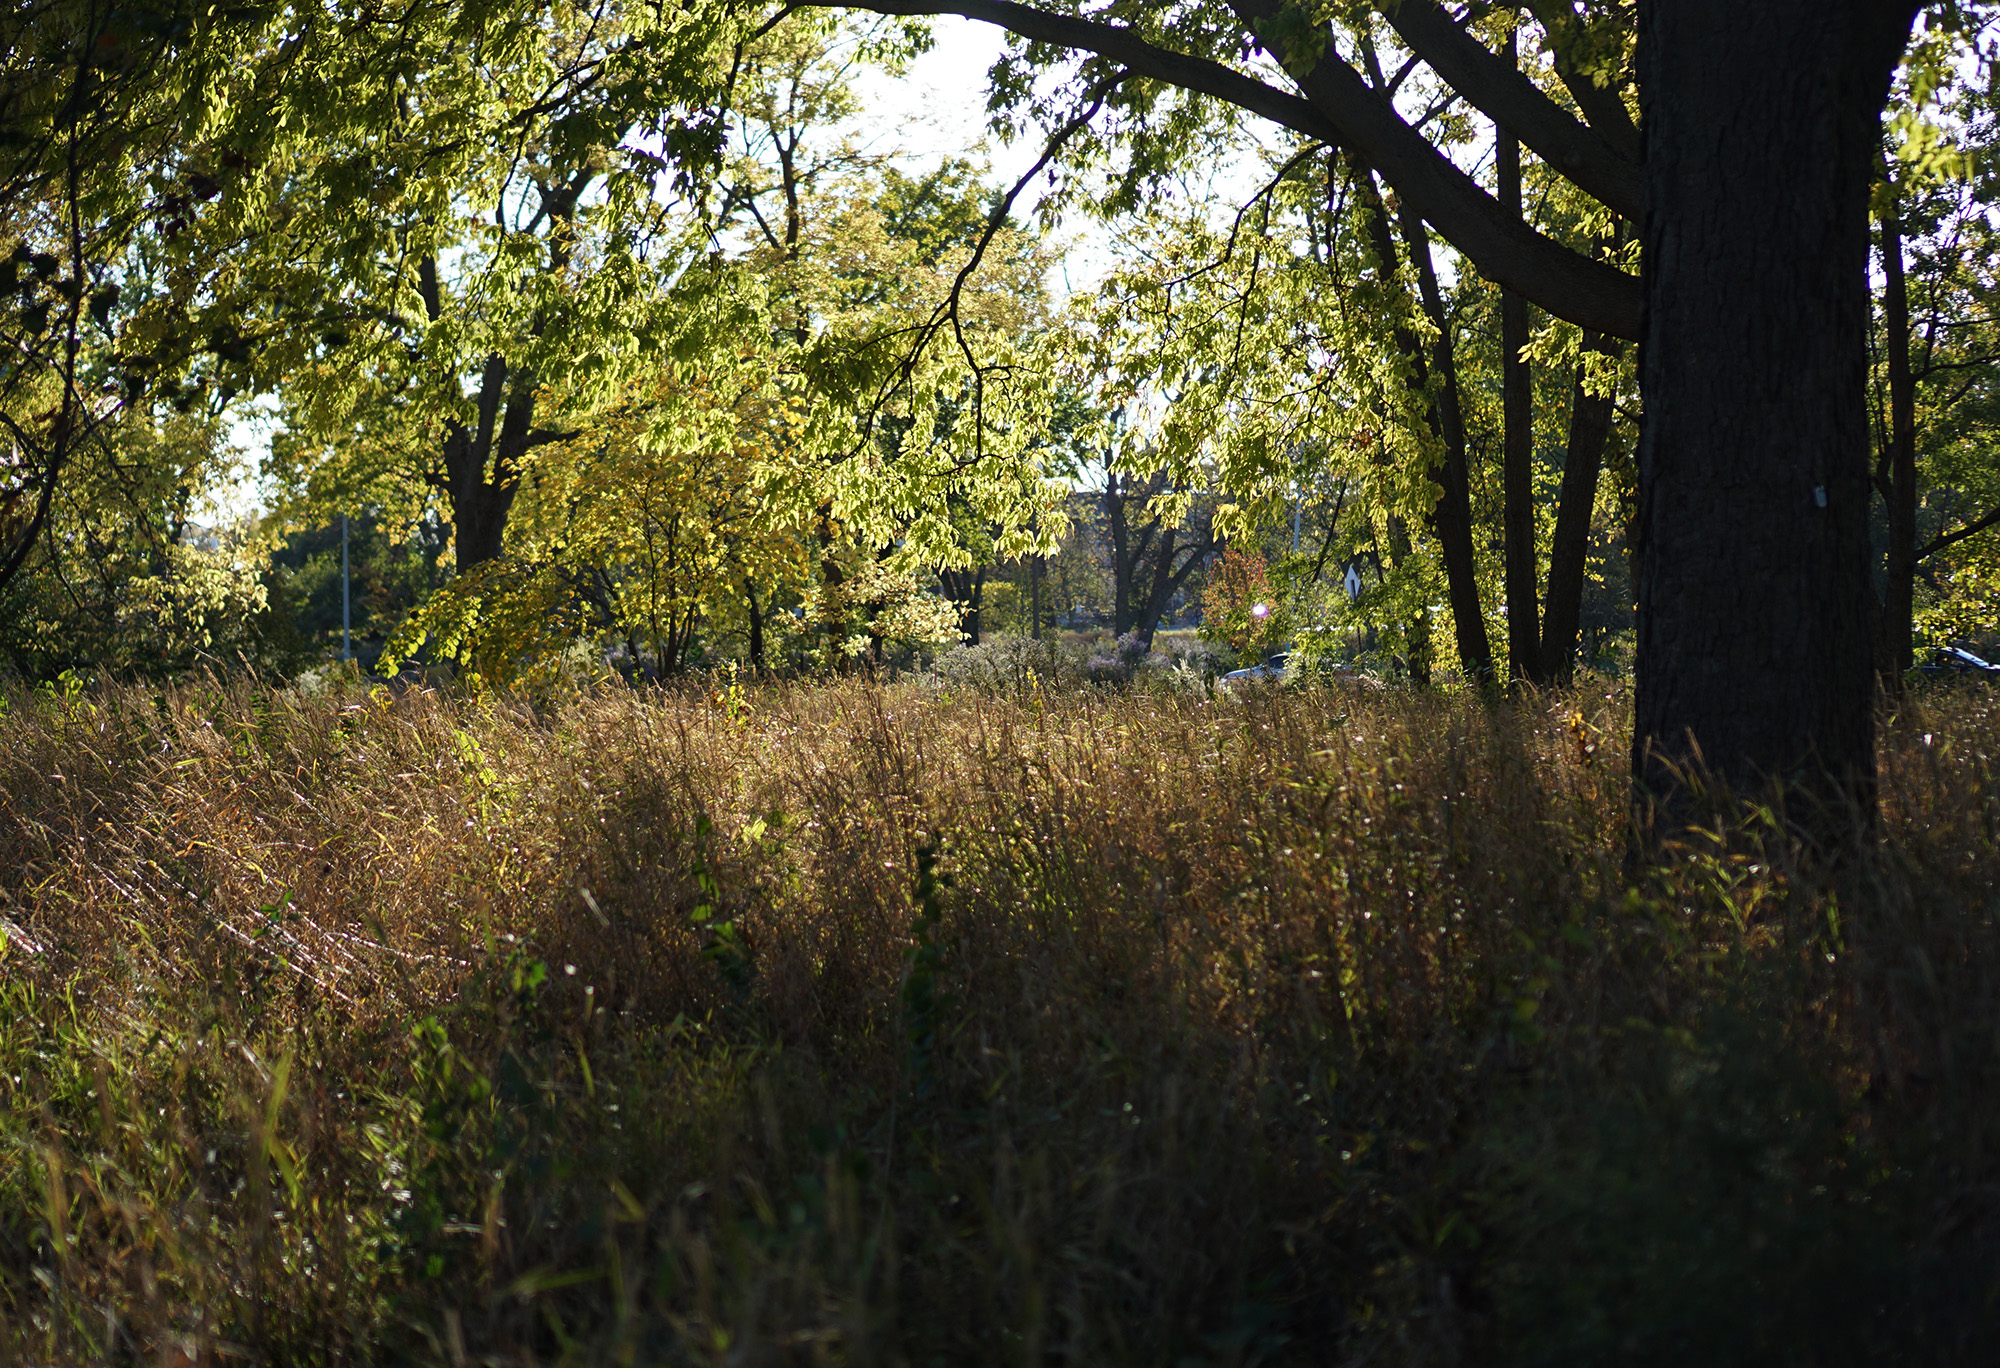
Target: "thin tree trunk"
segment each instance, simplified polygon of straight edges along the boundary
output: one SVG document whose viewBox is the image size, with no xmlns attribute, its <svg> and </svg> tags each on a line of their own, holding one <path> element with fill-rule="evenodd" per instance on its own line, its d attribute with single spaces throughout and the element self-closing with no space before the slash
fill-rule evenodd
<svg viewBox="0 0 2000 1368">
<path fill-rule="evenodd" d="M 1913 658 L 1913 606 L 1916 554 L 1915 384 L 1910 363 L 1911 334 L 1903 242 L 1898 202 L 1892 200 L 1881 221 L 1880 244 L 1884 275 L 1884 303 L 1889 399 L 1888 470 L 1885 490 L 1887 509 L 1887 586 L 1881 621 L 1880 664 L 1884 685 L 1898 691 Z"/>
<path fill-rule="evenodd" d="M 1563 477 L 1552 540 L 1541 635 L 1541 680 L 1562 685 L 1573 681 L 1579 640 L 1581 605 L 1596 494 L 1604 455 L 1614 416 L 1613 394 L 1593 395 L 1584 387 L 1585 366 L 1580 364 L 1574 390 Z M 1584 348 L 1616 358 L 1623 345 L 1599 334 L 1585 333 Z"/>
<path fill-rule="evenodd" d="M 1433 394 L 1433 424 L 1444 443 L 1444 459 L 1436 474 L 1442 492 L 1430 518 L 1438 538 L 1461 667 L 1469 680 L 1490 684 L 1495 670 L 1479 592 L 1470 497 L 1469 462 L 1450 321 L 1443 302 L 1423 223 L 1405 208 L 1402 227 L 1417 271 L 1423 307 L 1438 331 L 1432 361 L 1441 378 L 1441 388 Z"/>
<path fill-rule="evenodd" d="M 846 578 L 834 554 L 836 535 L 831 502 L 821 502 L 816 511 L 816 534 L 820 551 L 820 583 L 819 622 L 828 668 L 837 673 L 844 673 L 847 663 L 844 653 L 844 616 L 837 591 Z"/>
<path fill-rule="evenodd" d="M 1440 539 L 1461 662 L 1470 678 L 1491 679 L 1491 653 L 1479 602 L 1472 540 L 1467 460 L 1450 335 L 1422 223 L 1406 212 L 1402 221 L 1405 239 L 1418 273 L 1423 309 L 1440 331 L 1432 359 L 1443 371 L 1443 392 L 1432 396 L 1426 412 L 1427 423 L 1446 450 L 1444 459 L 1434 472 L 1443 491 L 1430 520 Z M 1349 154 L 1349 172 L 1365 211 L 1370 242 L 1376 256 L 1378 276 L 1386 285 L 1394 279 L 1398 257 L 1388 217 L 1371 169 L 1357 155 Z M 1430 390 L 1430 366 L 1413 332 L 1399 327 L 1394 338 L 1409 364 L 1412 389 Z M 1430 682 L 1430 624 L 1427 610 L 1420 614 L 1421 651 L 1416 647 L 1419 631 L 1413 631 L 1411 675 L 1418 683 Z M 1403 550 L 1391 550 L 1398 561 L 1409 552 L 1407 527 L 1402 530 Z"/>
<path fill-rule="evenodd" d="M 1405 664 L 1412 682 L 1426 687 L 1431 681 L 1432 625 L 1429 608 L 1419 608 L 1408 634 L 1408 652 Z M 1412 551 L 1407 522 L 1399 515 L 1392 514 L 1387 521 L 1391 568 L 1399 568 Z"/>
<path fill-rule="evenodd" d="M 1638 46 L 1647 185 L 1636 572 L 1638 630 L 1633 769 L 1641 803 L 1658 802 L 1669 828 L 1698 818 L 1682 775 L 1697 757 L 1718 780 L 1745 792 L 1775 781 L 1814 792 L 1831 807 L 1792 806 L 1793 818 L 1834 837 L 1875 812 L 1865 348 L 1868 320 L 1868 194 L 1890 76 L 1907 38 L 1916 0 L 1640 0 Z"/>
<path fill-rule="evenodd" d="M 1500 303 L 1502 343 L 1504 601 L 1506 605 L 1510 677 L 1517 681 L 1543 682 L 1536 577 L 1537 552 L 1533 472 L 1534 445 L 1532 379 L 1523 351 L 1529 342 L 1528 303 L 1515 292 L 1502 289 Z M 1520 143 L 1496 127 L 1496 163 L 1498 198 L 1503 209 L 1517 219 L 1523 218 Z M 1503 51 L 1509 62 L 1517 61 L 1516 38 L 1510 30 Z"/>
<path fill-rule="evenodd" d="M 754 583 L 746 578 L 744 584 L 749 616 L 749 633 L 748 654 L 753 673 L 760 676 L 767 672 L 764 626 L 764 614 L 759 604 Z"/>
<path fill-rule="evenodd" d="M 982 642 L 983 589 L 988 575 L 987 567 L 981 567 L 971 575 L 968 599 L 968 610 L 965 617 L 967 635 L 969 644 L 976 646 Z"/>
</svg>

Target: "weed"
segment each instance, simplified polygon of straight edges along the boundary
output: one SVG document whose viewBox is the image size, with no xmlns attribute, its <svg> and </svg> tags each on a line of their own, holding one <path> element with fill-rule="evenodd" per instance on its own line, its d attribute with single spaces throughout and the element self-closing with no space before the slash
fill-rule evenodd
<svg viewBox="0 0 2000 1368">
<path fill-rule="evenodd" d="M 27 1361 L 1259 1364 L 1505 1362 L 1975 1363 L 1996 1327 L 2000 1170 L 2000 810 L 1991 697 L 1915 693 L 1882 723 L 1880 829 L 1836 865 L 1799 856 L 1771 807 L 1736 808 L 1647 867 L 1631 868 L 1620 691 L 1503 701 L 1344 686 L 1283 691 L 1088 687 L 1036 666 L 1014 677 L 580 693 L 559 704 L 201 680 L 162 690 L 78 683 L 4 698 L 0 735 L 0 1351 Z"/>
</svg>

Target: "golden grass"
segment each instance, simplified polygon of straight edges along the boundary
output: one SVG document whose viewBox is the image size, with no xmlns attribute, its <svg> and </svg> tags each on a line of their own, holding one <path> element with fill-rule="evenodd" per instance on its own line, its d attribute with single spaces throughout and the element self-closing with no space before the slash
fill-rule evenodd
<svg viewBox="0 0 2000 1368">
<path fill-rule="evenodd" d="M 1223 695 L 997 692 L 851 683 L 578 697 L 560 705 L 355 692 L 310 698 L 216 681 L 10 697 L 0 727 L 0 1147 L 0 1345 L 26 1362 L 1310 1363 L 1975 1362 L 1995 1322 L 2000 815 L 1990 694 L 1922 694 L 1884 723 L 1882 841 L 1813 872 L 1754 807 L 1653 865 L 1627 864 L 1624 696 L 1602 690 L 1509 703 L 1358 688 Z"/>
</svg>

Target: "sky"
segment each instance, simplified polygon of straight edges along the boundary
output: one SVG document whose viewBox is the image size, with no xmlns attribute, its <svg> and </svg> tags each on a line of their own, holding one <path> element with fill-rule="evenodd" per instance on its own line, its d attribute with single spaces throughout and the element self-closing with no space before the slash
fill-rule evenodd
<svg viewBox="0 0 2000 1368">
<path fill-rule="evenodd" d="M 868 114 L 855 122 L 864 135 L 905 151 L 912 162 L 929 163 L 954 155 L 983 156 L 990 166 L 990 180 L 1010 188 L 1038 160 L 1043 147 L 1031 133 L 1010 145 L 989 133 L 986 113 L 987 71 L 1003 53 L 1006 35 L 999 27 L 954 16 L 942 16 L 933 21 L 933 48 L 914 61 L 902 77 L 871 69 L 858 84 Z M 1110 254 L 1100 232 L 1068 231 L 1069 246 L 1046 282 L 1058 301 L 1094 282 L 1110 266 Z M 1035 210 L 1048 186 L 1045 177 L 1025 187 L 1015 206 L 1015 218 L 1025 219 Z"/>
<path fill-rule="evenodd" d="M 955 16 L 942 16 L 933 21 L 933 46 L 899 78 L 873 69 L 858 83 L 869 113 L 856 126 L 889 147 L 901 147 L 913 162 L 933 162 L 946 156 L 982 153 L 991 165 L 991 181 L 1010 188 L 1040 157 L 1044 145 L 1032 131 L 1009 146 L 987 131 L 987 71 L 1003 52 L 1007 36 L 999 27 Z M 1058 303 L 1071 294 L 1090 289 L 1112 267 L 1116 249 L 1116 228 L 1073 218 L 1056 232 L 1065 250 L 1046 283 Z M 1202 168 L 1219 210 L 1232 213 L 1234 205 L 1250 195 L 1262 179 L 1254 158 L 1247 157 Z M 1025 188 L 1015 206 L 1016 218 L 1029 218 L 1048 188 L 1045 176 Z"/>
</svg>

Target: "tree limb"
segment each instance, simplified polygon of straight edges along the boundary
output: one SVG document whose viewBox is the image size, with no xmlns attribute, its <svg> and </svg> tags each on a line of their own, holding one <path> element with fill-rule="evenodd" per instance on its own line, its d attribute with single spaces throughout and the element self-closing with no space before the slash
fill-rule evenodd
<svg viewBox="0 0 2000 1368">
<path fill-rule="evenodd" d="M 801 0 L 800 8 L 848 8 L 902 16 L 956 15 L 999 26 L 1027 39 L 1105 57 L 1133 73 L 1216 98 L 1311 137 L 1361 152 L 1412 206 L 1483 275 L 1554 314 L 1590 330 L 1637 339 L 1641 300 L 1639 281 L 1612 266 L 1584 257 L 1505 213 L 1492 196 L 1402 120 L 1388 100 L 1335 55 L 1329 55 L 1297 81 L 1306 98 L 1284 92 L 1215 61 L 1158 47 L 1132 28 L 1052 13 L 1010 0 Z M 1276 0 L 1245 0 L 1234 7 L 1247 19 L 1272 8 Z"/>
<path fill-rule="evenodd" d="M 1557 73 L 1593 130 L 1624 158 L 1636 162 L 1641 156 L 1639 132 L 1617 89 L 1601 86 L 1575 66 L 1570 56 L 1572 37 L 1581 24 L 1570 0 L 1527 0 L 1526 6 L 1547 33 Z"/>
<path fill-rule="evenodd" d="M 2000 522 L 2000 508 L 1996 508 L 1973 522 L 1948 534 L 1941 535 L 1916 551 L 1913 557 L 1913 562 L 1921 562 L 1954 544 L 1975 535 Z"/>
<path fill-rule="evenodd" d="M 1478 108 L 1572 182 L 1622 216 L 1636 221 L 1643 218 L 1644 194 L 1640 164 L 1617 153 L 1605 139 L 1567 113 L 1529 80 L 1516 64 L 1502 60 L 1451 20 L 1438 5 L 1407 0 L 1399 6 L 1383 6 L 1384 14 L 1404 42 L 1469 103 Z"/>
</svg>

